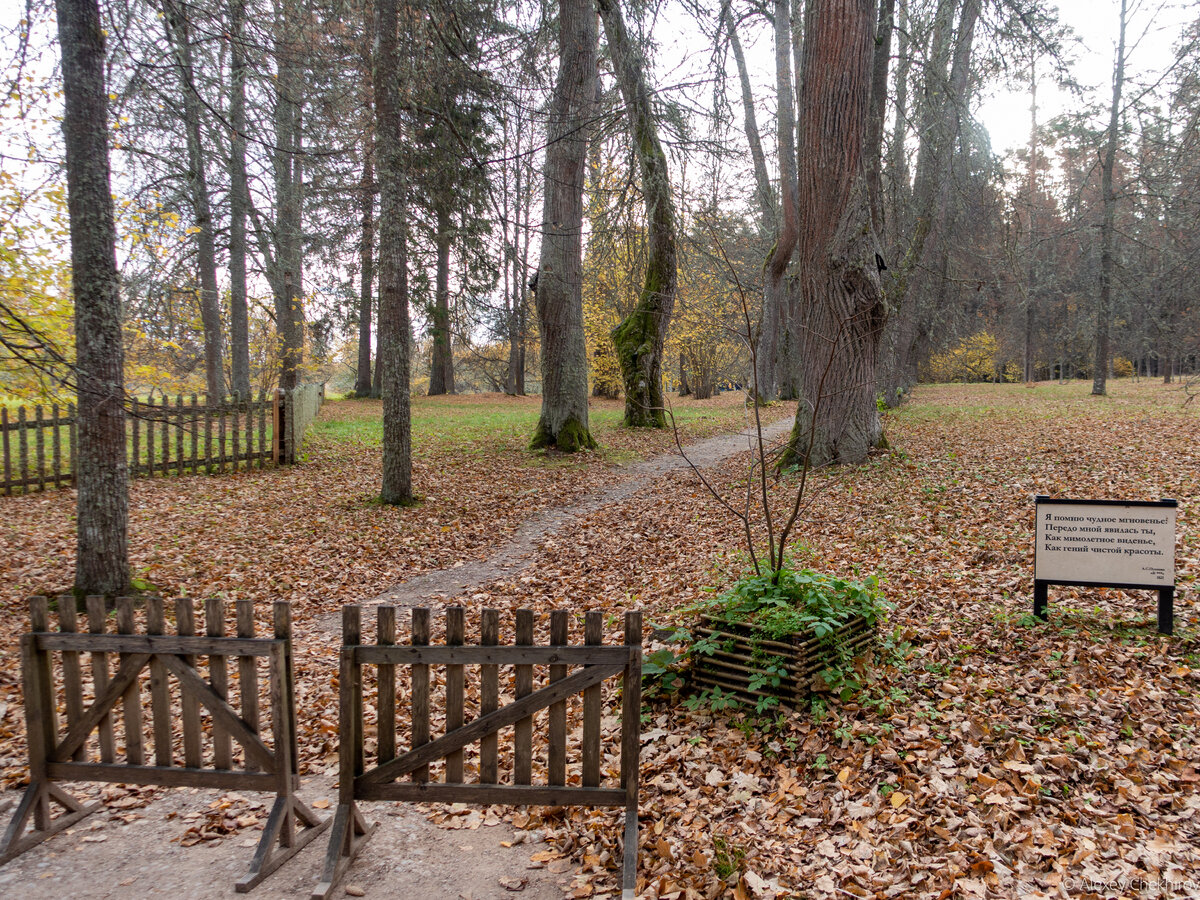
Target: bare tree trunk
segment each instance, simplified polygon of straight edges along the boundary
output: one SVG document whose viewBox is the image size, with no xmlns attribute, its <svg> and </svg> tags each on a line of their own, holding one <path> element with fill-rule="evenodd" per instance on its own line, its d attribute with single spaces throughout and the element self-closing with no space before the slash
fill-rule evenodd
<svg viewBox="0 0 1200 900">
<path fill-rule="evenodd" d="M 280 388 L 292 390 L 299 383 L 299 368 L 303 361 L 302 262 L 302 170 L 300 160 L 301 136 L 301 76 L 297 42 L 294 32 L 299 11 L 293 7 L 294 0 L 276 0 L 274 34 L 277 71 L 275 82 L 275 144 L 273 162 L 276 196 L 275 251 L 276 277 L 272 279 L 275 287 L 276 327 L 280 337 Z"/>
<path fill-rule="evenodd" d="M 677 262 L 675 213 L 666 157 L 659 140 L 641 53 L 631 44 L 617 0 L 596 0 L 625 106 L 634 151 L 638 159 L 648 228 L 647 259 L 645 281 L 634 310 L 612 332 L 622 373 L 625 398 L 624 424 L 635 427 L 666 427 L 662 386 L 663 348 L 677 292 Z"/>
<path fill-rule="evenodd" d="M 875 6 L 873 0 L 830 0 L 813 6 L 806 38 L 801 119 L 803 140 L 800 148 L 799 203 L 804 215 L 798 243 L 799 285 L 801 294 L 800 401 L 792 434 L 781 465 L 860 462 L 883 437 L 875 396 L 875 363 L 886 312 L 876 259 L 880 247 L 872 225 L 865 169 L 867 135 L 870 106 Z"/>
<path fill-rule="evenodd" d="M 1023 379 L 1027 384 L 1036 381 L 1034 368 L 1036 364 L 1034 343 L 1035 337 L 1037 274 L 1037 172 L 1036 163 L 1038 150 L 1037 137 L 1037 79 L 1035 54 L 1031 60 L 1030 86 L 1031 90 L 1029 156 L 1027 175 L 1027 189 L 1029 200 L 1028 227 L 1028 239 L 1029 253 L 1026 282 L 1024 320 L 1024 344 Z"/>
<path fill-rule="evenodd" d="M 1120 103 L 1125 72 L 1126 0 L 1121 1 L 1118 49 L 1114 68 L 1112 100 L 1106 146 L 1101 162 L 1103 210 L 1101 229 L 1101 258 L 1100 287 L 1097 302 L 1095 348 L 1092 395 L 1105 395 L 1107 373 L 1109 362 L 1109 322 L 1112 307 L 1111 286 L 1114 261 L 1116 199 L 1113 184 L 1113 177 L 1118 145 L 1120 118 Z M 1170 370 L 1168 365 L 1167 378 L 1169 384 Z"/>
<path fill-rule="evenodd" d="M 223 397 L 226 392 L 223 365 L 224 343 L 217 283 L 214 226 L 208 190 L 201 136 L 201 102 L 195 85 L 190 24 L 183 10 L 172 0 L 162 0 L 167 36 L 171 44 L 180 82 L 188 159 L 188 180 L 190 188 L 197 243 L 197 263 L 200 285 L 200 311 L 204 335 L 206 388 L 210 397 Z"/>
<path fill-rule="evenodd" d="M 230 0 L 231 87 L 230 106 L 230 236 L 229 240 L 231 364 L 232 389 L 246 398 L 251 395 L 246 261 L 247 257 L 246 223 L 249 200 L 246 164 L 245 82 L 247 69 L 244 41 L 245 0 Z"/>
<path fill-rule="evenodd" d="M 760 228 L 763 235 L 770 235 L 776 227 L 776 202 L 767 167 L 756 117 L 754 101 L 749 74 L 736 26 L 727 0 L 722 7 L 722 17 L 738 72 L 744 115 L 744 128 L 750 151 L 755 181 L 755 196 L 759 206 Z"/>
<path fill-rule="evenodd" d="M 115 257 L 115 230 L 108 157 L 104 35 L 96 0 L 57 0 L 56 7 L 65 104 L 63 127 L 68 189 L 76 349 L 77 443 L 74 447 L 77 494 L 77 539 L 75 589 L 78 594 L 119 594 L 129 587 L 128 540 L 128 474 L 126 448 L 120 290 Z"/>
<path fill-rule="evenodd" d="M 368 133 L 364 138 L 364 162 L 360 188 L 360 199 L 362 222 L 360 249 L 360 287 L 358 353 L 358 367 L 355 389 L 356 396 L 363 397 L 371 395 L 371 329 L 373 300 L 372 291 L 374 276 L 374 243 L 375 237 L 374 214 L 374 191 L 373 150 L 370 146 L 370 137 Z"/>
<path fill-rule="evenodd" d="M 883 140 L 887 103 L 887 87 L 894 13 L 896 0 L 883 0 L 880 10 L 872 67 L 871 88 L 871 102 L 866 143 L 866 173 L 873 225 L 878 236 L 884 233 L 884 216 L 882 198 L 882 164 Z"/>
<path fill-rule="evenodd" d="M 541 252 L 535 297 L 541 339 L 542 409 L 531 447 L 557 446 L 560 451 L 571 452 L 596 446 L 588 426 L 588 368 L 582 309 L 582 197 L 586 174 L 586 157 L 596 92 L 598 36 L 595 11 L 589 0 L 559 0 L 559 69 L 548 125 Z"/>
<path fill-rule="evenodd" d="M 764 292 L 763 320 L 757 353 L 756 389 L 759 401 L 771 401 L 780 395 L 780 382 L 787 378 L 789 385 L 786 394 L 791 395 L 794 350 L 789 341 L 786 353 L 781 353 L 780 337 L 790 326 L 785 308 L 790 301 L 785 276 L 796 246 L 798 229 L 798 210 L 795 137 L 796 119 L 793 101 L 792 50 L 789 0 L 774 0 L 774 26 L 775 48 L 781 214 L 780 225 L 775 244 L 767 259 Z"/>
<path fill-rule="evenodd" d="M 379 257 L 380 279 L 379 343 L 376 366 L 382 373 L 383 418 L 384 422 L 381 501 L 388 504 L 405 505 L 412 503 L 410 395 L 409 374 L 409 321 L 407 267 L 407 215 L 405 191 L 405 142 L 400 105 L 397 38 L 398 28 L 397 0 L 378 0 L 374 82 L 380 197 Z"/>
<path fill-rule="evenodd" d="M 435 304 L 431 321 L 432 351 L 429 396 L 455 393 L 450 322 L 449 293 L 449 270 L 451 239 L 451 216 L 444 197 L 436 212 L 436 281 Z"/>
</svg>

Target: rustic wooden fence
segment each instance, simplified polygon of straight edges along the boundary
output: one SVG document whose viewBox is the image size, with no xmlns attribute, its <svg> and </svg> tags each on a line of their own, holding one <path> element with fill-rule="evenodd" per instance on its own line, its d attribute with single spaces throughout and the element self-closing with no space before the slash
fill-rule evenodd
<svg viewBox="0 0 1200 900">
<path fill-rule="evenodd" d="M 176 634 L 166 634 L 166 610 L 162 598 L 146 598 L 144 632 L 137 633 L 134 601 L 123 597 L 116 602 L 116 634 L 108 632 L 109 615 L 102 597 L 87 598 L 87 632 L 79 632 L 74 597 L 57 598 L 58 631 L 50 631 L 48 600 L 39 596 L 31 601 L 31 632 L 21 636 L 22 676 L 31 781 L 0 844 L 1 864 L 76 822 L 100 805 L 84 806 L 56 782 L 106 782 L 275 792 L 276 798 L 248 873 L 235 884 L 238 891 L 248 891 L 327 827 L 298 797 L 297 753 L 292 674 L 290 605 L 280 601 L 273 606 L 273 638 L 256 637 L 252 602 L 237 601 L 235 637 L 227 637 L 224 601 L 210 598 L 204 605 L 205 634 L 197 637 L 194 601 L 183 597 L 174 603 Z M 261 736 L 264 719 L 269 719 L 270 747 Z M 51 801 L 64 808 L 58 817 L 51 817 Z M 85 684 L 85 655 L 91 684 Z"/>
<path fill-rule="evenodd" d="M 495 610 L 482 610 L 479 645 L 465 645 L 464 609 L 456 607 L 446 610 L 445 646 L 430 645 L 430 611 L 413 609 L 410 646 L 396 645 L 396 609 L 389 606 L 379 607 L 376 644 L 363 643 L 360 607 L 348 606 L 343 609 L 343 643 L 340 663 L 339 796 L 322 877 L 312 898 L 328 898 L 372 831 L 358 808 L 358 801 L 415 801 L 490 804 L 582 805 L 624 807 L 623 897 L 632 900 L 636 891 L 641 691 L 641 612 L 626 612 L 624 646 L 603 646 L 603 613 L 586 613 L 583 646 L 569 646 L 568 613 L 558 609 L 551 614 L 549 645 L 534 645 L 534 613 L 526 608 L 516 612 L 514 645 L 499 645 L 499 616 Z M 619 677 L 622 694 L 619 783 L 604 787 L 602 775 L 602 682 Z M 582 693 L 582 730 L 578 778 L 568 778 L 568 701 Z M 396 728 L 398 668 L 409 670 L 407 681 L 412 739 L 406 752 L 397 751 Z M 547 709 L 545 784 L 533 784 L 535 714 Z M 444 676 L 444 734 L 431 737 L 432 674 Z M 369 749 L 364 739 L 364 682 L 374 685 L 376 741 Z M 499 730 L 512 726 L 511 781 L 500 783 Z M 466 721 L 465 667 L 479 667 L 477 716 Z M 513 701 L 501 706 L 500 667 L 512 667 Z M 480 748 L 469 756 L 477 781 L 466 783 L 466 751 L 477 742 Z M 535 669 L 544 672 L 544 685 L 535 690 Z M 373 750 L 373 767 L 366 768 L 368 750 Z"/>
<path fill-rule="evenodd" d="M 301 385 L 293 391 L 260 392 L 257 398 L 235 394 L 222 398 L 177 395 L 175 399 L 130 400 L 127 411 L 127 443 L 130 477 L 150 477 L 187 473 L 226 473 L 281 463 L 294 463 L 305 432 L 324 400 L 323 384 Z M 70 485 L 74 481 L 73 460 L 77 440 L 75 407 L 73 403 L 63 409 L 56 405 L 17 409 L 15 413 L 0 407 L 0 451 L 2 455 L 0 489 L 5 495 Z"/>
</svg>

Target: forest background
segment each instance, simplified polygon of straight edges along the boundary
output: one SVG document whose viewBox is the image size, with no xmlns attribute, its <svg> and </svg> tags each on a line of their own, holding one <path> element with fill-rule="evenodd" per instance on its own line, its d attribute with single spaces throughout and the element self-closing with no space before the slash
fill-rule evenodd
<svg viewBox="0 0 1200 900">
<path fill-rule="evenodd" d="M 1197 116 L 1197 24 L 1182 7 L 1139 5 L 1088 16 L 1112 35 L 1107 47 L 1081 46 L 1053 6 L 1016 0 L 997 3 L 907 2 L 882 4 L 892 27 L 885 130 L 881 138 L 881 245 L 890 313 L 880 364 L 879 394 L 891 403 L 916 380 L 1024 380 L 1094 376 L 1100 317 L 1110 320 L 1110 374 L 1171 377 L 1196 368 Z M 303 377 L 329 381 L 332 389 L 378 394 L 377 183 L 371 87 L 371 9 L 363 5 L 197 3 L 105 4 L 113 161 L 128 389 L 135 395 L 261 390 L 277 383 L 282 308 L 270 268 L 287 253 L 297 257 L 297 334 Z M 556 65 L 553 10 L 541 4 L 428 3 L 405 7 L 414 18 L 404 77 L 411 90 L 408 224 L 413 392 L 540 391 L 538 327 L 529 286 L 538 262 L 547 107 Z M 797 90 L 804 17 L 784 4 L 679 4 L 634 4 L 628 17 L 644 56 L 678 210 L 679 292 L 664 357 L 667 386 L 705 397 L 721 386 L 748 385 L 749 357 L 735 280 L 755 299 L 764 295 L 764 262 L 781 232 L 779 87 Z M 0 264 L 0 390 L 11 402 L 63 399 L 61 369 L 73 359 L 59 83 L 52 8 L 29 2 L 5 33 Z M 644 278 L 647 228 L 636 155 L 629 148 L 621 96 L 604 49 L 587 168 L 583 294 L 590 386 L 596 396 L 617 396 L 622 386 L 610 332 L 631 310 Z M 1113 297 L 1099 309 L 1107 195 L 1112 205 Z M 787 16 L 793 69 L 782 79 L 772 45 L 778 11 Z M 1106 75 L 1125 81 L 1118 100 L 1099 81 L 1095 58 L 1113 50 L 1122 30 L 1128 36 Z M 1103 174 L 1109 131 L 1116 137 L 1108 189 Z M 1025 105 L 1025 124 L 1013 121 L 1015 103 Z M 278 80 L 295 79 L 283 103 Z"/>
</svg>

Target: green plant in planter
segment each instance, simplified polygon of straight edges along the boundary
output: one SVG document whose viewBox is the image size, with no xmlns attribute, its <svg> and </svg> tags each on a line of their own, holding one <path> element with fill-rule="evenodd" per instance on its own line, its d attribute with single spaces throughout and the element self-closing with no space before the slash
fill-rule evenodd
<svg viewBox="0 0 1200 900">
<path fill-rule="evenodd" d="M 774 641 L 809 632 L 818 639 L 827 639 L 854 617 L 860 616 L 873 626 L 888 607 L 880 592 L 878 577 L 870 576 L 861 581 L 844 579 L 809 569 L 793 570 L 785 566 L 776 572 L 764 574 L 748 573 L 737 580 L 722 594 L 697 604 L 697 610 L 729 624 L 750 627 Z"/>
</svg>

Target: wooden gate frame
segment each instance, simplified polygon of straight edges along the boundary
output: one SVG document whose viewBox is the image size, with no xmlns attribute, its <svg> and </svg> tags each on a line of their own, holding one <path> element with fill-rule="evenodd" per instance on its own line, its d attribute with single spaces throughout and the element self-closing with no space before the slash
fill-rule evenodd
<svg viewBox="0 0 1200 900">
<path fill-rule="evenodd" d="M 116 604 L 118 634 L 104 634 L 107 612 L 104 597 L 87 597 L 88 633 L 77 633 L 75 597 L 59 597 L 59 632 L 50 632 L 47 598 L 37 596 L 30 601 L 32 631 L 21 636 L 22 676 L 29 751 L 30 783 L 0 843 L 0 866 L 86 816 L 102 804 L 83 805 L 54 782 L 102 782 L 276 792 L 277 796 L 247 874 L 235 883 L 238 893 L 250 890 L 328 827 L 294 794 L 299 785 L 292 671 L 290 605 L 282 600 L 274 604 L 274 639 L 255 638 L 252 601 L 237 601 L 237 637 L 224 637 L 223 601 L 213 598 L 205 603 L 206 636 L 195 636 L 193 602 L 185 597 L 176 601 L 178 635 L 164 635 L 165 612 L 162 598 L 147 597 L 147 634 L 135 634 L 133 600 L 121 597 Z M 273 750 L 258 737 L 257 657 L 268 657 Z M 155 766 L 144 764 L 140 672 L 149 666 Z M 168 675 L 177 680 L 182 707 L 184 766 L 175 766 Z M 241 715 L 227 703 L 227 658 L 236 659 L 244 691 Z M 54 685 L 53 652 L 61 652 L 67 728 L 60 735 Z M 203 766 L 200 706 L 207 708 L 213 723 L 213 766 Z M 126 732 L 125 763 L 116 762 L 112 720 L 120 700 Z M 80 653 L 91 653 L 95 700 L 85 709 Z M 207 682 L 194 667 L 197 654 L 222 662 Z M 100 763 L 87 761 L 86 740 L 99 729 Z M 232 769 L 232 742 L 242 745 L 247 768 Z M 117 673 L 109 679 L 108 653 L 120 654 Z M 50 800 L 66 808 L 62 815 L 51 819 Z M 25 833 L 32 815 L 33 831 Z"/>
<path fill-rule="evenodd" d="M 401 801 L 527 805 L 572 805 L 625 808 L 622 897 L 633 900 L 636 893 L 641 699 L 642 611 L 625 612 L 625 645 L 603 646 L 603 612 L 590 610 L 585 617 L 585 646 L 568 645 L 568 611 L 552 611 L 550 645 L 534 646 L 534 614 L 529 608 L 516 611 L 516 646 L 498 646 L 498 611 L 486 608 L 481 614 L 481 644 L 466 646 L 463 607 L 446 609 L 446 646 L 429 646 L 430 609 L 412 609 L 412 646 L 395 645 L 395 606 L 378 607 L 378 644 L 361 643 L 361 608 L 354 604 L 343 608 L 343 644 L 340 657 L 339 802 L 333 821 L 322 878 L 312 893 L 313 900 L 328 898 L 376 826 L 366 824 L 357 801 Z M 601 682 L 619 675 L 622 687 L 620 787 L 601 787 Z M 382 723 L 395 721 L 395 669 L 397 665 L 412 667 L 412 749 L 396 755 L 394 727 L 384 728 Z M 581 788 L 566 785 L 566 699 L 583 693 L 583 750 Z M 378 665 L 378 759 L 375 768 L 365 769 L 363 719 L 363 665 Z M 531 784 L 533 714 L 549 708 L 548 785 Z M 430 739 L 429 665 L 446 665 L 446 734 Z M 481 665 L 481 716 L 467 723 L 463 721 L 464 665 Z M 500 784 L 497 769 L 498 730 L 515 725 L 513 784 Z M 463 783 L 463 747 L 480 741 L 480 783 Z M 498 706 L 498 667 L 511 665 L 515 670 L 516 701 Z M 533 665 L 549 665 L 549 682 L 541 689 L 533 690 Z M 445 782 L 429 782 L 429 763 L 445 760 Z"/>
</svg>

